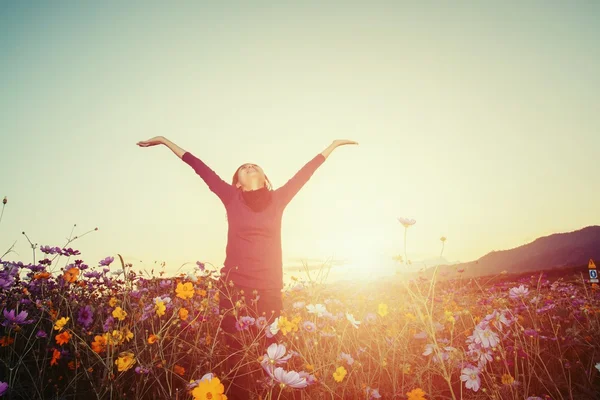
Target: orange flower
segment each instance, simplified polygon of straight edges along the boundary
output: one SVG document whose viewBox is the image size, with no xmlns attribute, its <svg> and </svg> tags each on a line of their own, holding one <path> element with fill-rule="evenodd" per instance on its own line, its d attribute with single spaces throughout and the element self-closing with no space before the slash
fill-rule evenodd
<svg viewBox="0 0 600 400">
<path fill-rule="evenodd" d="M 0 345 L 3 347 L 5 347 L 13 343 L 14 343 L 14 338 L 13 338 L 9 336 L 4 336 L 0 338 Z"/>
<path fill-rule="evenodd" d="M 61 345 L 66 344 L 70 341 L 71 335 L 65 329 L 65 331 L 55 336 L 55 341 L 56 339 L 57 344 Z"/>
<path fill-rule="evenodd" d="M 420 388 L 416 388 L 411 391 L 406 393 L 408 400 L 425 400 L 425 397 L 424 397 L 426 393 Z"/>
<path fill-rule="evenodd" d="M 188 314 L 189 314 L 188 310 L 184 308 L 180 308 L 178 314 L 180 319 L 183 320 L 187 320 L 188 318 Z"/>
<path fill-rule="evenodd" d="M 73 360 L 68 363 L 68 368 L 72 370 L 76 370 L 75 369 L 80 367 L 80 362 L 78 359 L 76 364 L 75 365 L 75 360 L 74 362 Z"/>
<path fill-rule="evenodd" d="M 105 336 L 96 335 L 95 338 L 94 342 L 92 342 L 92 350 L 95 352 L 99 354 L 106 350 L 107 340 Z"/>
<path fill-rule="evenodd" d="M 58 363 L 58 361 L 56 361 L 60 358 L 61 354 L 57 349 L 53 349 L 53 355 L 51 360 L 50 363 L 51 367 L 53 365 L 57 365 Z"/>
<path fill-rule="evenodd" d="M 147 341 L 149 344 L 153 344 L 160 338 L 154 334 L 152 334 L 148 337 Z"/>
<path fill-rule="evenodd" d="M 66 281 L 70 283 L 75 282 L 78 278 L 80 270 L 76 267 L 73 267 L 69 269 L 64 273 L 63 277 Z"/>
<path fill-rule="evenodd" d="M 47 279 L 51 276 L 50 275 L 49 273 L 44 271 L 45 272 L 41 272 L 34 274 L 34 279 Z"/>
<path fill-rule="evenodd" d="M 185 368 L 181 366 L 177 365 L 175 365 L 173 369 L 175 373 L 181 376 L 183 376 L 185 372 Z"/>
</svg>

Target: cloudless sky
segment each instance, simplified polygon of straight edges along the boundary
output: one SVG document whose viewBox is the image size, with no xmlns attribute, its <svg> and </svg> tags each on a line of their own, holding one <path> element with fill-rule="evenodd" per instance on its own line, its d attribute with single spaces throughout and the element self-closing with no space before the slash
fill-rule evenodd
<svg viewBox="0 0 600 400">
<path fill-rule="evenodd" d="M 96 227 L 100 229 L 72 243 L 89 265 L 119 252 L 136 265 L 165 261 L 171 271 L 185 262 L 208 261 L 220 267 L 224 259 L 227 229 L 224 207 L 191 168 L 164 147 L 140 148 L 134 143 L 161 134 L 203 160 L 227 182 L 240 163 L 258 162 L 277 188 L 334 139 L 352 139 L 361 145 L 337 148 L 285 210 L 282 229 L 284 262 L 291 265 L 302 259 L 349 258 L 350 264 L 336 269 L 344 278 L 383 275 L 392 270 L 392 255 L 403 253 L 403 229 L 396 217 L 416 218 L 407 235 L 408 254 L 411 261 L 433 259 L 441 253 L 440 235 L 448 237 L 443 257 L 449 261 L 470 261 L 492 251 L 517 247 L 538 237 L 600 224 L 598 150 L 600 146 L 600 2 L 563 2 L 355 2 L 129 2 L 72 2 L 0 2 L 0 197 L 9 197 L 0 226 L 0 255 L 16 241 L 15 252 L 4 258 L 32 262 L 32 252 L 22 230 L 39 245 L 63 246 L 76 222 L 75 236 Z"/>
</svg>

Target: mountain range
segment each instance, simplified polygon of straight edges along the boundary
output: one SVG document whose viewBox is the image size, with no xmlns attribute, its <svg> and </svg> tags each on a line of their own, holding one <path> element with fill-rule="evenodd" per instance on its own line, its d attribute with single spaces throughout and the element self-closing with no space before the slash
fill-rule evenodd
<svg viewBox="0 0 600 400">
<path fill-rule="evenodd" d="M 473 261 L 449 265 L 437 265 L 438 273 L 451 272 L 463 270 L 462 274 L 466 277 L 493 275 L 505 271 L 509 274 L 569 267 L 583 265 L 587 265 L 590 259 L 594 260 L 600 268 L 600 226 L 594 225 L 570 232 L 557 233 L 541 237 L 527 244 L 511 249 L 491 252 Z M 436 267 L 431 267 L 421 272 L 426 276 L 431 276 Z"/>
</svg>

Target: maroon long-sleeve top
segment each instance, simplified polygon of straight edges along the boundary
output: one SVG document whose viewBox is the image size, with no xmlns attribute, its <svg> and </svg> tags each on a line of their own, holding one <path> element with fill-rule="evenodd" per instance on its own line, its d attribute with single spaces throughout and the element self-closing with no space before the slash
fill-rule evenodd
<svg viewBox="0 0 600 400">
<path fill-rule="evenodd" d="M 228 236 L 224 266 L 220 271 L 237 285 L 257 289 L 281 289 L 283 285 L 283 274 L 281 232 L 282 215 L 285 208 L 292 199 L 306 183 L 321 164 L 325 161 L 325 157 L 319 153 L 296 173 L 286 184 L 272 192 L 272 199 L 270 203 L 264 210 L 257 212 L 252 210 L 244 201 L 241 190 L 223 180 L 202 161 L 187 151 L 181 159 L 192 167 L 195 171 L 204 181 L 212 192 L 216 194 L 225 206 L 228 220 Z"/>
</svg>

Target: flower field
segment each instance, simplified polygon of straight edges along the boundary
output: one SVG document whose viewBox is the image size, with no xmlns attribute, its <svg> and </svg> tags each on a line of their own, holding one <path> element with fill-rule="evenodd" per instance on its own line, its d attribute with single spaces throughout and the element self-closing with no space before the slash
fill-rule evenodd
<svg viewBox="0 0 600 400">
<path fill-rule="evenodd" d="M 252 318 L 246 310 L 261 299 L 248 292 L 233 310 L 219 310 L 219 297 L 236 290 L 231 284 L 221 288 L 218 272 L 199 261 L 190 272 L 170 277 L 162 272 L 147 274 L 109 256 L 92 267 L 83 262 L 77 249 L 41 246 L 45 258 L 32 264 L 2 260 L 0 276 L 0 396 L 12 399 L 227 399 L 228 386 L 234 375 L 242 371 L 252 377 L 249 398 L 264 399 L 594 399 L 600 391 L 600 291 L 575 273 L 551 280 L 543 273 L 518 277 L 506 275 L 466 280 L 456 270 L 452 279 L 391 280 L 366 285 L 328 285 L 298 278 L 283 291 L 285 309 L 276 321 L 267 325 L 265 317 Z M 225 361 L 229 355 L 220 326 L 224 312 L 233 312 L 237 317 L 237 339 L 242 342 L 244 353 L 238 368 L 227 369 Z M 276 342 L 263 346 L 265 336 Z"/>
</svg>

